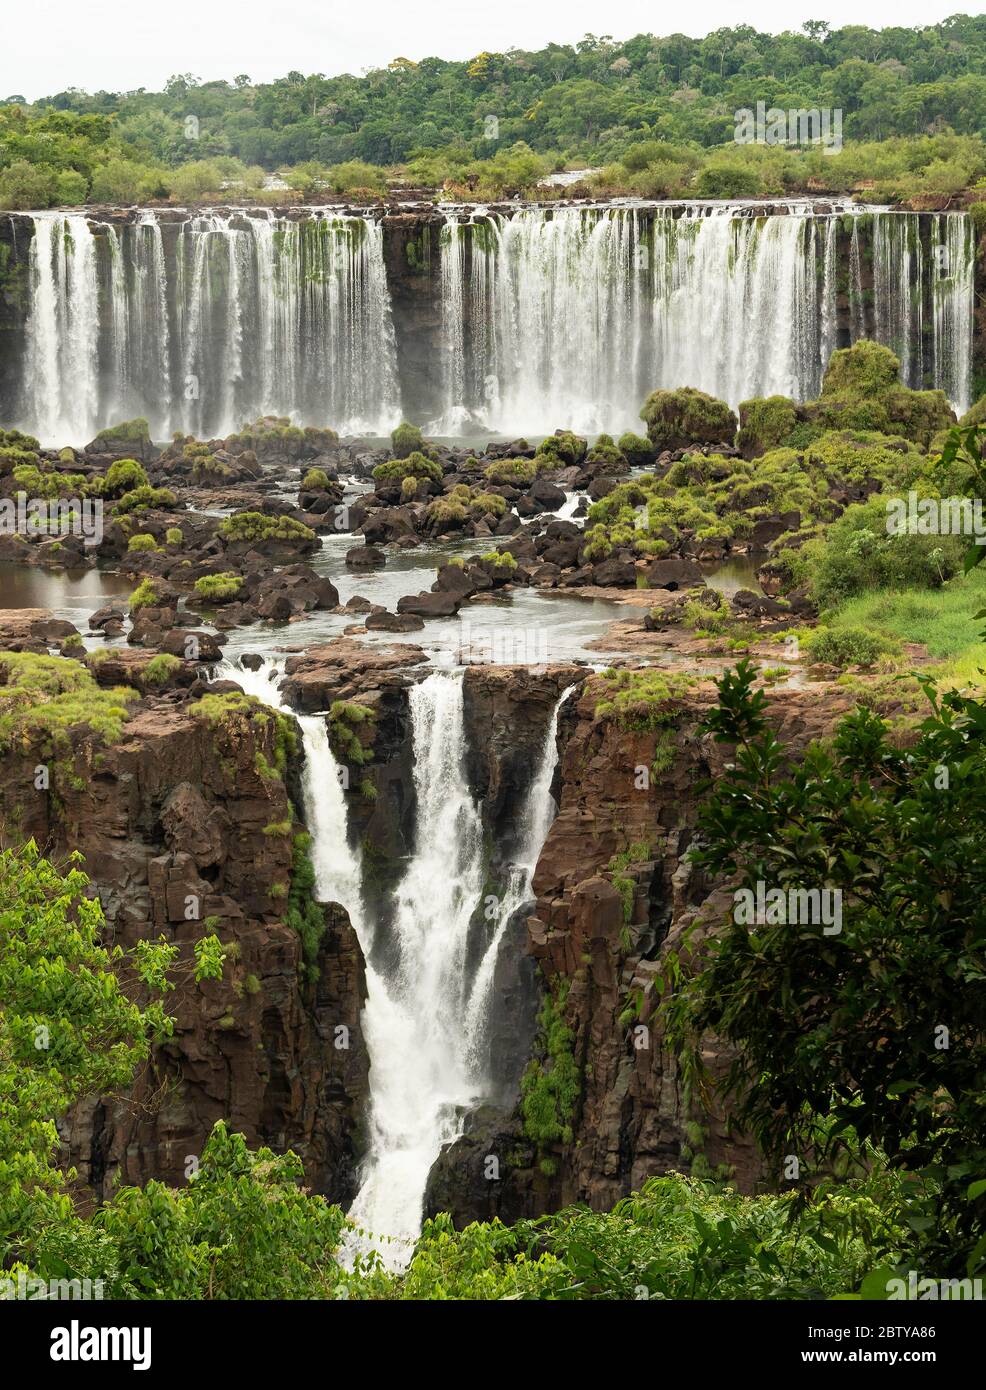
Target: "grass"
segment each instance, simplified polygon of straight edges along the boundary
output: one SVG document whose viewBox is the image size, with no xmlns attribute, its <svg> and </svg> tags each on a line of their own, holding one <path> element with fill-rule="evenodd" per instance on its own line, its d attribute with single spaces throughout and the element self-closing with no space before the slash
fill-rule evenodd
<svg viewBox="0 0 986 1390">
<path fill-rule="evenodd" d="M 986 646 L 979 637 L 984 623 L 974 615 L 986 605 L 986 571 L 981 568 L 965 576 L 956 577 L 938 589 L 875 590 L 847 601 L 825 619 L 833 630 L 855 628 L 872 632 L 875 636 L 904 643 L 920 643 L 926 646 L 932 661 L 939 665 L 941 677 L 949 683 L 983 685 L 985 681 L 978 668 L 986 666 Z M 900 664 L 908 666 L 905 656 Z"/>
</svg>

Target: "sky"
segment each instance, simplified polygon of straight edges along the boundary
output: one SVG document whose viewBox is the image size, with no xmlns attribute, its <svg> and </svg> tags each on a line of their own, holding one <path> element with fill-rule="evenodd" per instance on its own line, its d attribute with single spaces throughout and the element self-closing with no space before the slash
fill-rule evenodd
<svg viewBox="0 0 986 1390">
<path fill-rule="evenodd" d="M 768 32 L 799 28 L 805 19 L 824 19 L 832 25 L 866 24 L 872 27 L 925 25 L 957 13 L 982 13 L 984 0 L 969 5 L 953 0 L 797 0 L 692 0 L 685 6 L 667 6 L 647 0 L 463 0 L 372 0 L 364 4 L 331 0 L 140 0 L 129 5 L 118 0 L 32 0 L 9 8 L 3 22 L 4 45 L 0 54 L 0 98 L 19 93 L 29 101 L 73 86 L 92 91 L 159 90 L 173 73 L 191 73 L 204 80 L 247 74 L 254 82 L 268 81 L 294 70 L 332 75 L 384 66 L 394 57 L 466 59 L 483 50 L 535 49 L 550 41 L 572 44 L 588 32 L 623 40 L 641 32 L 703 35 L 722 26 L 747 23 Z"/>
</svg>

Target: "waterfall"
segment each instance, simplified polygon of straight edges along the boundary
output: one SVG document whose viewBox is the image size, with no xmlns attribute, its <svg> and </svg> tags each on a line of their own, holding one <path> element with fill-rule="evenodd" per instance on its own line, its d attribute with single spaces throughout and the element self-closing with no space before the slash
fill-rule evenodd
<svg viewBox="0 0 986 1390">
<path fill-rule="evenodd" d="M 25 424 L 29 431 L 54 442 L 86 441 L 93 435 L 99 414 L 98 387 L 98 295 L 96 253 L 93 234 L 85 217 L 78 214 L 39 214 L 34 217 L 34 235 L 30 245 L 28 275 L 30 297 L 26 328 L 26 355 L 24 377 L 26 385 Z"/>
<path fill-rule="evenodd" d="M 587 433 L 633 428 L 648 390 L 691 385 L 736 405 L 749 397 L 781 394 L 803 401 L 817 396 L 829 357 L 839 343 L 837 269 L 841 215 L 794 204 L 785 213 L 757 216 L 729 204 L 705 207 L 526 208 L 511 215 L 477 211 L 465 223 L 449 217 L 441 241 L 443 336 L 441 411 L 433 429 L 455 430 L 464 422 L 505 433 L 543 433 L 562 425 Z M 939 386 L 959 408 L 967 402 L 971 372 L 973 247 L 969 219 L 963 214 L 940 214 L 930 221 L 931 243 L 942 245 L 934 281 L 921 248 L 922 222 L 917 215 L 876 210 L 863 216 L 846 209 L 849 309 L 843 344 L 871 334 L 898 352 L 907 384 Z M 929 352 L 924 349 L 921 304 L 927 295 L 935 306 L 935 336 Z"/>
<path fill-rule="evenodd" d="M 235 681 L 247 693 L 276 709 L 293 715 L 301 727 L 305 754 L 303 793 L 307 827 L 312 841 L 310 851 L 316 882 L 316 897 L 321 902 L 337 902 L 345 906 L 365 954 L 369 947 L 361 884 L 362 871 L 359 857 L 349 844 L 344 790 L 339 766 L 331 750 L 324 715 L 298 715 L 282 700 L 278 686 L 283 675 L 283 662 L 266 658 L 256 672 L 226 660 L 217 666 L 215 679 Z"/>
<path fill-rule="evenodd" d="M 389 431 L 401 417 L 394 331 L 384 261 L 382 228 L 378 220 L 317 210 L 303 220 L 234 211 L 198 213 L 173 230 L 148 210 L 126 227 L 89 222 L 82 214 L 35 216 L 30 255 L 30 299 L 20 413 L 22 426 L 49 444 L 86 443 L 98 429 L 127 415 L 144 415 L 159 440 L 178 430 L 206 437 L 226 436 L 262 414 L 286 415 L 301 424 L 327 425 L 343 433 L 375 434 Z"/>
<path fill-rule="evenodd" d="M 506 893 L 498 914 L 495 929 L 483 955 L 471 986 L 467 1008 L 467 1046 L 475 1064 L 479 1065 L 484 1043 L 495 967 L 503 932 L 512 915 L 531 895 L 534 871 L 557 808 L 551 796 L 551 786 L 557 764 L 557 738 L 561 709 L 576 687 L 570 686 L 562 694 L 556 703 L 544 738 L 533 780 L 527 794 L 519 822 L 517 861 L 511 866 Z"/>
<path fill-rule="evenodd" d="M 745 398 L 780 393 L 801 401 L 816 397 L 831 351 L 869 334 L 895 348 L 907 384 L 941 388 L 958 410 L 967 408 L 971 389 L 975 240 L 967 213 L 915 214 L 843 204 L 823 212 L 795 201 L 768 215 L 742 204 L 626 205 L 447 212 L 440 236 L 435 298 L 432 434 L 545 434 L 562 425 L 589 434 L 638 428 L 640 403 L 653 388 L 696 387 L 736 405 Z M 312 208 L 298 219 L 263 210 L 226 210 L 189 214 L 178 224 L 148 209 L 122 227 L 74 213 L 34 214 L 29 259 L 26 349 L 20 366 L 18 424 L 48 444 L 81 443 L 122 416 L 143 415 L 159 440 L 178 430 L 206 437 L 229 434 L 263 413 L 358 434 L 385 434 L 403 414 L 389 274 L 399 273 L 385 247 L 389 220 Z M 412 362 L 403 363 L 413 381 L 422 375 Z M 421 343 L 418 323 L 404 342 Z"/>
<path fill-rule="evenodd" d="M 417 819 L 415 851 L 395 892 L 392 933 L 397 963 L 385 974 L 372 972 L 363 1024 L 371 1059 L 370 1149 L 363 1182 L 349 1215 L 389 1266 L 403 1267 L 419 1232 L 428 1175 L 443 1146 L 460 1137 L 466 1112 L 482 1099 L 489 1078 L 482 1045 L 496 953 L 506 921 L 529 894 L 534 868 L 554 811 L 550 788 L 556 760 L 557 703 L 522 816 L 519 855 L 478 970 L 470 971 L 469 937 L 473 919 L 483 899 L 485 860 L 481 816 L 466 781 L 462 672 L 432 674 L 410 692 Z"/>
</svg>

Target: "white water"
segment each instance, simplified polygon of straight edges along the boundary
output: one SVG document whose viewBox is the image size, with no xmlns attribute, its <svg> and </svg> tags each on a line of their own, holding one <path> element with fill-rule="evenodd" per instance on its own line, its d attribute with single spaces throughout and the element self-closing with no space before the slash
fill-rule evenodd
<svg viewBox="0 0 986 1390">
<path fill-rule="evenodd" d="M 677 217 L 669 210 L 628 207 L 524 209 L 510 216 L 475 211 L 463 224 L 450 217 L 441 237 L 443 301 L 447 320 L 442 412 L 431 428 L 454 433 L 468 417 L 478 426 L 508 433 L 544 433 L 561 424 L 586 433 L 639 427 L 639 408 L 649 390 L 690 385 L 736 405 L 746 398 L 777 393 L 802 401 L 817 396 L 825 367 L 836 344 L 836 244 L 840 217 L 794 204 L 786 214 L 758 217 L 732 205 L 688 209 Z M 851 341 L 869 335 L 892 346 L 901 356 L 904 381 L 941 387 L 959 410 L 967 408 L 970 388 L 973 254 L 970 219 L 960 213 L 937 216 L 930 237 L 947 245 L 949 273 L 933 275 L 921 250 L 917 215 L 876 211 L 870 213 L 863 233 L 855 213 L 848 246 Z M 921 305 L 926 298 L 936 305 L 934 351 L 923 354 Z M 872 308 L 863 293 L 863 242 L 872 252 L 874 283 Z M 462 331 L 463 305 L 469 303 L 469 333 Z"/>
<path fill-rule="evenodd" d="M 437 353 L 440 405 L 431 432 L 454 435 L 481 429 L 538 435 L 562 425 L 587 433 L 638 428 L 640 403 L 655 387 L 695 386 L 735 405 L 745 398 L 779 393 L 801 400 L 813 398 L 838 337 L 837 282 L 843 217 L 851 217 L 848 245 L 848 337 L 872 336 L 896 349 L 907 384 L 940 387 L 960 411 L 969 406 L 974 298 L 974 236 L 966 214 L 911 214 L 859 208 L 822 214 L 795 202 L 783 213 L 758 217 L 744 206 L 523 208 L 510 215 L 474 208 L 466 222 L 450 212 L 439 237 Z M 381 221 L 316 209 L 300 221 L 256 210 L 197 213 L 175 230 L 148 210 L 122 229 L 71 213 L 34 216 L 19 424 L 49 444 L 80 443 L 122 416 L 146 415 L 158 439 L 180 430 L 204 436 L 226 434 L 266 412 L 351 433 L 388 432 L 403 413 Z"/>
<path fill-rule="evenodd" d="M 286 415 L 303 424 L 329 425 L 341 432 L 373 434 L 389 431 L 400 419 L 396 351 L 380 223 L 374 219 L 317 212 L 303 221 L 226 211 L 191 216 L 173 236 L 173 255 L 166 255 L 162 227 L 153 211 L 144 211 L 134 225 L 91 224 L 83 214 L 35 215 L 30 255 L 31 298 L 27 324 L 28 351 L 21 391 L 21 424 L 48 444 L 86 443 L 100 427 L 139 414 L 149 420 L 154 438 L 166 438 L 177 430 L 205 437 L 227 435 L 263 414 Z M 99 318 L 99 275 L 104 279 L 109 310 Z M 101 381 L 97 362 L 108 364 Z"/>
<path fill-rule="evenodd" d="M 356 930 L 367 964 L 367 999 L 361 1022 L 370 1058 L 370 1142 L 361 1187 L 349 1214 L 361 1234 L 349 1240 L 348 1255 L 373 1248 L 390 1267 L 401 1268 L 409 1259 L 420 1228 L 427 1177 L 443 1146 L 460 1136 L 466 1112 L 483 1098 L 488 1068 L 483 1048 L 496 955 L 508 918 L 529 895 L 536 862 L 555 811 L 550 791 L 555 765 L 558 715 L 570 689 L 557 701 L 519 823 L 517 856 L 479 967 L 470 971 L 468 945 L 471 920 L 484 892 L 485 856 L 480 812 L 466 783 L 462 672 L 433 674 L 409 691 L 417 814 L 415 849 L 395 894 L 391 933 L 397 961 L 379 969 L 371 960 L 372 928 L 362 900 L 360 859 L 348 843 L 345 798 L 323 716 L 298 716 L 306 753 L 303 788 L 318 900 L 343 903 Z M 284 664 L 267 658 L 256 672 L 225 661 L 217 669 L 217 678 L 236 680 L 246 692 L 279 709 L 288 710 L 278 691 Z"/>
</svg>

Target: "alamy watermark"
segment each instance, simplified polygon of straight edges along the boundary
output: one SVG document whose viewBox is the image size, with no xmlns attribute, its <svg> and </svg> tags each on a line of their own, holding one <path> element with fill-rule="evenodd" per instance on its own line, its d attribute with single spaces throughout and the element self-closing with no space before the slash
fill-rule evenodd
<svg viewBox="0 0 986 1390">
<path fill-rule="evenodd" d="M 765 102 L 758 101 L 755 109 L 743 108 L 734 111 L 734 142 L 739 144 L 794 145 L 821 145 L 825 154 L 835 154 L 842 150 L 842 108 L 799 108 L 787 110 L 775 107 L 767 108 Z"/>
<path fill-rule="evenodd" d="M 49 499 L 28 496 L 25 492 L 19 491 L 12 497 L 0 498 L 0 535 L 42 536 L 52 538 L 70 535 L 79 536 L 87 547 L 100 544 L 103 538 L 103 499 L 68 497 Z"/>
<path fill-rule="evenodd" d="M 887 533 L 892 536 L 909 534 L 924 535 L 954 535 L 974 538 L 977 544 L 986 546 L 986 515 L 982 498 L 953 497 L 943 498 L 920 497 L 912 490 L 905 497 L 891 498 L 886 501 L 887 521 Z"/>
<path fill-rule="evenodd" d="M 733 895 L 734 904 L 733 919 L 739 925 L 820 925 L 825 936 L 839 935 L 842 930 L 842 890 L 829 888 L 770 888 L 762 881 L 758 881 L 755 890 L 748 888 L 737 889 Z"/>
<path fill-rule="evenodd" d="M 0 1301 L 78 1301 L 101 1300 L 104 1296 L 104 1281 L 100 1279 L 92 1280 L 88 1278 L 58 1278 L 44 1279 L 27 1274 L 23 1269 L 15 1275 L 11 1274 L 0 1279 Z"/>
</svg>

